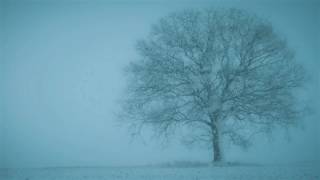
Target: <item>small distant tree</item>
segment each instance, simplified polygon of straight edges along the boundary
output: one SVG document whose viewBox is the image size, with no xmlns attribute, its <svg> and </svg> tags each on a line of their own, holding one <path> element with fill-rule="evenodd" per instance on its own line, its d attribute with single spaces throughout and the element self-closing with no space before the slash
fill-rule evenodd
<svg viewBox="0 0 320 180">
<path fill-rule="evenodd" d="M 235 9 L 208 9 L 204 10 L 186 10 L 172 14 L 163 18 L 153 26 L 150 35 L 144 40 L 138 41 L 137 48 L 141 58 L 131 63 L 128 67 L 128 90 L 125 103 L 123 104 L 124 116 L 133 127 L 139 132 L 143 126 L 151 126 L 156 133 L 167 135 L 182 127 L 192 132 L 190 142 L 203 141 L 212 147 L 214 163 L 223 160 L 221 145 L 222 139 L 226 139 L 237 145 L 248 146 L 250 141 L 250 135 L 257 132 L 271 132 L 276 126 L 285 127 L 295 124 L 300 112 L 296 103 L 296 98 L 293 90 L 302 85 L 304 74 L 302 67 L 295 62 L 293 53 L 287 46 L 285 40 L 278 36 L 269 22 L 244 11 Z"/>
</svg>

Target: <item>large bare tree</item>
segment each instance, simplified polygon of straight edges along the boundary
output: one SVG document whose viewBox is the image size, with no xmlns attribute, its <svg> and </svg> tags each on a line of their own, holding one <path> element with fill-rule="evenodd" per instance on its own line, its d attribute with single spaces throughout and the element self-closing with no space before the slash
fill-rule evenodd
<svg viewBox="0 0 320 180">
<path fill-rule="evenodd" d="M 257 132 L 270 132 L 277 126 L 286 127 L 295 124 L 300 112 L 296 102 L 296 98 L 293 90 L 302 84 L 304 73 L 302 68 L 294 59 L 294 54 L 287 45 L 285 40 L 276 33 L 269 22 L 245 11 L 234 9 L 206 9 L 204 10 L 186 10 L 172 14 L 161 19 L 158 23 L 154 25 L 148 38 L 137 43 L 137 50 L 140 54 L 140 59 L 132 62 L 128 67 L 128 95 L 123 107 L 125 117 L 138 131 L 144 126 L 151 126 L 156 133 L 167 135 L 175 131 L 178 127 L 189 130 L 192 135 L 189 141 L 204 141 L 212 147 L 213 161 L 217 162 L 223 160 L 221 145 L 223 139 L 227 139 L 237 145 L 248 146 L 251 135 Z"/>
</svg>

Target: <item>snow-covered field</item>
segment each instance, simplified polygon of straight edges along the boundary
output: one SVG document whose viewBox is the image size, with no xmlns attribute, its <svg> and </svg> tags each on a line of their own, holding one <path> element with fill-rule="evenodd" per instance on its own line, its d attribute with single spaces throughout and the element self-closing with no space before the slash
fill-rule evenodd
<svg viewBox="0 0 320 180">
<path fill-rule="evenodd" d="M 289 166 L 279 165 L 277 166 L 236 166 L 214 167 L 191 167 L 187 168 L 171 167 L 142 167 L 100 168 L 51 168 L 29 169 L 0 169 L 0 180 L 127 180 L 125 179 L 132 180 L 320 180 L 320 167 L 312 165 L 301 165 Z"/>
</svg>

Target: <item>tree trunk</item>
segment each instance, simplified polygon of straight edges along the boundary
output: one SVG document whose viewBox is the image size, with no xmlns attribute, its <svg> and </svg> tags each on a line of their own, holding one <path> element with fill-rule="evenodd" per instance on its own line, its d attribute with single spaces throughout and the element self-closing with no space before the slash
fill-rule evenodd
<svg viewBox="0 0 320 180">
<path fill-rule="evenodd" d="M 218 162 L 222 161 L 222 156 L 221 152 L 220 141 L 219 130 L 215 122 L 212 126 L 212 131 L 213 135 L 212 140 L 213 156 L 213 162 Z"/>
<path fill-rule="evenodd" d="M 212 140 L 212 146 L 213 158 L 213 162 L 220 162 L 222 161 L 222 157 L 221 146 L 220 148 L 221 143 L 220 131 L 218 124 L 218 117 L 214 115 L 212 115 L 210 116 L 211 122 Z"/>
</svg>

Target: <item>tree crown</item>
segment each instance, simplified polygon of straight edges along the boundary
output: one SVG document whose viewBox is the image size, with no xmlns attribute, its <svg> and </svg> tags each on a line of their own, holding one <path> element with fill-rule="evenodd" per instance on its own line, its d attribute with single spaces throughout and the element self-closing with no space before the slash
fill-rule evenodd
<svg viewBox="0 0 320 180">
<path fill-rule="evenodd" d="M 128 98 L 124 105 L 126 114 L 131 123 L 140 127 L 144 125 L 152 125 L 159 134 L 166 134 L 170 132 L 176 127 L 181 125 L 190 127 L 197 135 L 193 134 L 194 139 L 207 141 L 212 139 L 212 125 L 217 124 L 222 135 L 229 137 L 232 142 L 239 145 L 247 145 L 248 132 L 270 132 L 275 125 L 287 126 L 294 124 L 300 112 L 295 104 L 295 97 L 292 90 L 302 85 L 304 75 L 302 67 L 295 61 L 294 54 L 287 45 L 285 40 L 277 35 L 269 22 L 247 12 L 236 9 L 225 9 L 221 10 L 208 9 L 204 10 L 187 10 L 171 14 L 163 18 L 156 24 L 152 26 L 151 32 L 147 39 L 142 40 L 137 43 L 137 50 L 142 58 L 130 64 L 128 68 L 129 77 Z"/>
</svg>

